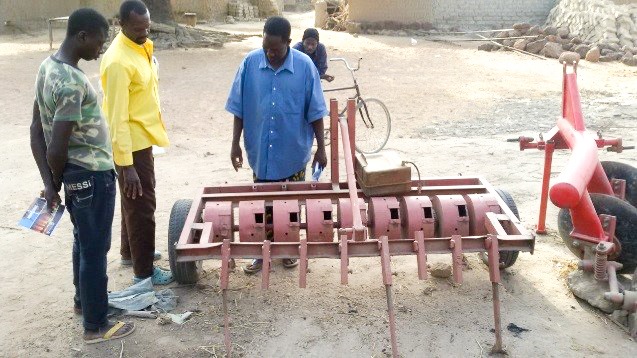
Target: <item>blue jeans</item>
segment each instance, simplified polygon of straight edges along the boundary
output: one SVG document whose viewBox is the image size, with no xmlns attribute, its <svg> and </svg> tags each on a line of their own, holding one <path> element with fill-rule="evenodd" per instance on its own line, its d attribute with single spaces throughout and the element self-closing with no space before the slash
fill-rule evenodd
<svg viewBox="0 0 637 358">
<path fill-rule="evenodd" d="M 106 272 L 107 261 L 106 256 L 111 244 L 111 231 L 115 206 L 116 184 L 115 170 L 101 171 L 91 171 L 73 164 L 67 164 L 64 171 L 63 178 L 65 193 L 65 203 L 69 212 L 74 227 L 73 262 L 73 280 L 75 287 L 74 305 L 82 309 L 84 328 L 88 330 L 96 330 L 108 324 L 107 315 L 108 307 L 107 286 L 108 278 Z"/>
</svg>

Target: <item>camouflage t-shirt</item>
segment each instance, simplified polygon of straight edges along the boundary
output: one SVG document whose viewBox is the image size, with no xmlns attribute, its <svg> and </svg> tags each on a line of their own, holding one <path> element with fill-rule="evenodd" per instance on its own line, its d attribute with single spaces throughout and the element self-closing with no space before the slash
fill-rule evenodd
<svg viewBox="0 0 637 358">
<path fill-rule="evenodd" d="M 69 141 L 68 150 L 68 162 L 85 168 L 92 171 L 101 171 L 114 169 L 111 142 L 107 123 L 99 106 L 97 96 L 95 91 L 85 74 L 80 70 L 49 56 L 40 66 L 36 82 L 36 99 L 39 109 L 46 144 L 50 146 L 53 121 L 71 121 L 75 122 Z"/>
</svg>

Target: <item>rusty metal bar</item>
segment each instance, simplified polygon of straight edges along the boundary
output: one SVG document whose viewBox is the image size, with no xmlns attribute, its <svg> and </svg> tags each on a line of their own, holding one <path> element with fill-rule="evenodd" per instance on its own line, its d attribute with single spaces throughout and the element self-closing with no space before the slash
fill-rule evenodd
<svg viewBox="0 0 637 358">
<path fill-rule="evenodd" d="M 545 224 L 546 220 L 546 216 L 548 200 L 549 186 L 551 174 L 552 161 L 555 145 L 553 140 L 546 141 L 545 152 L 545 158 L 541 191 L 540 206 L 537 228 L 536 229 L 536 233 L 541 234 L 545 234 L 547 233 Z"/>
<path fill-rule="evenodd" d="M 427 255 L 424 240 L 424 235 L 423 231 L 415 231 L 415 240 L 414 242 L 417 259 L 418 275 L 420 280 L 425 280 L 428 278 L 427 263 Z"/>
<path fill-rule="evenodd" d="M 271 259 L 294 258 L 299 258 L 298 242 L 266 242 L 262 243 L 240 242 L 231 242 L 231 258 L 239 259 L 262 258 L 266 261 L 266 256 Z M 178 245 L 176 249 L 178 254 L 177 262 L 185 262 L 221 258 L 220 243 L 211 244 L 193 244 L 181 246 Z M 522 235 L 508 235 L 504 236 L 498 235 L 500 248 L 505 251 L 515 251 L 532 252 L 534 238 Z M 308 243 L 308 259 L 321 258 L 332 258 L 337 259 L 341 258 L 339 242 L 322 242 L 318 243 Z M 348 241 L 348 257 L 378 257 L 377 240 L 366 240 L 364 241 Z M 424 238 L 424 246 L 427 254 L 449 254 L 453 252 L 451 248 L 451 238 Z M 414 246 L 415 240 L 406 240 L 402 239 L 389 241 L 389 254 L 395 256 L 402 255 L 415 255 Z M 485 251 L 485 242 L 486 236 L 480 236 L 462 237 L 462 253 L 476 253 Z"/>
<path fill-rule="evenodd" d="M 293 198 L 297 199 L 302 203 L 306 199 L 320 198 L 329 197 L 333 199 L 346 198 L 349 196 L 349 190 L 344 189 L 334 190 L 318 190 L 298 191 L 268 192 L 257 191 L 245 192 L 204 194 L 201 198 L 207 202 L 212 201 L 233 201 L 274 200 L 283 200 Z M 468 194 L 477 194 L 486 192 L 486 187 L 483 185 L 466 185 L 450 186 L 422 187 L 421 194 L 417 193 L 418 187 L 413 185 L 416 181 L 412 181 L 412 191 L 404 195 L 426 195 L 430 196 L 434 195 L 455 194 L 459 195 Z M 356 194 L 362 197 L 364 193 L 359 189 L 355 189 Z"/>
<path fill-rule="evenodd" d="M 354 173 L 353 159 L 354 151 L 353 142 L 350 142 L 350 129 L 351 125 L 355 120 L 355 103 L 353 99 L 349 99 L 347 106 L 347 118 L 339 118 L 339 121 L 342 133 L 341 138 L 343 143 L 347 177 L 347 180 L 351 205 L 353 222 L 353 237 L 355 241 L 363 240 L 365 228 L 362 224 L 360 209 L 360 204 L 358 198 L 356 186 L 356 181 Z M 346 150 L 346 148 L 351 148 L 351 151 Z"/>
<path fill-rule="evenodd" d="M 383 282 L 385 286 L 386 292 L 389 325 L 390 331 L 390 338 L 392 350 L 392 357 L 399 357 L 398 345 L 397 342 L 396 327 L 392 286 L 393 284 L 391 268 L 391 260 L 389 252 L 388 236 L 381 236 L 377 246 L 380 252 L 381 263 Z"/>
<path fill-rule="evenodd" d="M 347 235 L 340 235 L 340 243 L 339 247 L 340 251 L 341 269 L 341 285 L 348 285 L 348 272 L 349 274 L 348 267 L 349 260 L 348 251 L 348 239 Z"/>
<path fill-rule="evenodd" d="M 492 297 L 494 316 L 494 324 L 496 341 L 492 349 L 492 353 L 503 353 L 502 339 L 501 320 L 499 289 L 500 276 L 499 251 L 499 242 L 496 235 L 489 234 L 485 242 L 488 253 L 488 264 L 490 279 L 492 286 Z M 493 221 L 492 217 L 489 217 L 489 221 Z"/>
<path fill-rule="evenodd" d="M 262 253 L 261 257 L 262 259 L 262 271 L 261 269 L 262 287 L 260 287 L 264 290 L 269 288 L 270 263 L 271 257 L 271 240 L 265 240 L 262 245 L 261 251 Z M 260 244 L 257 244 L 256 247 L 261 246 Z M 258 257 L 253 255 L 252 255 L 252 257 Z M 276 243 L 279 244 L 281 243 Z"/>
<path fill-rule="evenodd" d="M 178 241 L 178 246 L 192 243 L 194 241 L 191 230 L 188 230 L 192 224 L 198 221 L 198 215 L 202 212 L 204 203 L 203 202 L 203 193 L 205 189 L 201 189 L 195 197 L 192 204 L 189 212 L 184 224 L 184 228 L 182 232 Z"/>
<path fill-rule="evenodd" d="M 307 249 L 307 239 L 304 238 L 300 240 L 299 255 L 300 255 L 299 262 L 299 288 L 306 288 L 307 278 L 308 261 L 307 254 L 308 250 Z"/>
<path fill-rule="evenodd" d="M 459 284 L 463 282 L 462 270 L 463 266 L 462 236 L 458 235 L 453 235 L 450 241 L 450 247 L 452 251 L 452 260 L 453 276 L 454 282 Z"/>
<path fill-rule="evenodd" d="M 229 320 L 229 316 L 227 306 L 227 292 L 229 281 L 230 259 L 230 239 L 224 239 L 221 247 L 222 255 L 221 264 L 220 287 L 222 290 L 222 301 L 224 316 L 224 342 L 226 349 L 226 356 L 231 358 L 232 349 L 230 329 Z"/>
<path fill-rule="evenodd" d="M 338 144 L 338 101 L 335 99 L 330 99 L 330 129 L 331 163 L 331 183 L 338 184 L 340 175 Z"/>
</svg>

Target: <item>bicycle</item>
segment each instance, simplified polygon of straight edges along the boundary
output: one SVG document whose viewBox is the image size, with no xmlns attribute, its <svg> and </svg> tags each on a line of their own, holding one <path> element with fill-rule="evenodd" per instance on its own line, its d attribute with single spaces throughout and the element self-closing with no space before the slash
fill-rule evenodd
<svg viewBox="0 0 637 358">
<path fill-rule="evenodd" d="M 389 111 L 383 102 L 375 98 L 362 98 L 362 96 L 354 73 L 360 69 L 360 63 L 363 58 L 359 58 L 356 68 L 351 67 L 345 58 L 331 58 L 329 62 L 343 62 L 351 74 L 353 81 L 353 86 L 325 89 L 323 93 L 355 89 L 356 93 L 355 97 L 353 97 L 356 101 L 356 107 L 359 113 L 361 120 L 356 122 L 355 133 L 355 146 L 357 151 L 365 154 L 376 153 L 383 149 L 389 138 L 391 127 L 391 119 Z M 329 139 L 329 129 L 325 129 L 325 137 Z M 341 116 L 345 113 L 346 107 L 338 114 Z"/>
</svg>

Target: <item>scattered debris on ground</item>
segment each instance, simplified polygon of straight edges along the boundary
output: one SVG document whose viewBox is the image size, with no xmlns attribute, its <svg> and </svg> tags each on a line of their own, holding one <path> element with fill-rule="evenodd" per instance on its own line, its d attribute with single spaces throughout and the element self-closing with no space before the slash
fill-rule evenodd
<svg viewBox="0 0 637 358">
<path fill-rule="evenodd" d="M 479 46 L 478 49 L 484 51 L 510 51 L 517 50 L 556 59 L 563 53 L 568 51 L 578 53 L 582 59 L 592 62 L 603 62 L 620 61 L 629 66 L 637 66 L 637 48 L 627 45 L 621 46 L 615 43 L 584 41 L 575 34 L 570 32 L 568 27 L 538 26 L 533 26 L 527 23 L 513 24 L 513 30 L 494 32 L 491 36 L 492 40 Z"/>
<path fill-rule="evenodd" d="M 177 25 L 173 25 L 158 23 L 151 24 L 151 33 L 149 37 L 153 40 L 156 49 L 189 48 L 218 48 L 222 47 L 224 43 L 236 41 L 241 41 L 249 36 L 231 34 L 224 32 L 188 27 Z"/>
</svg>

